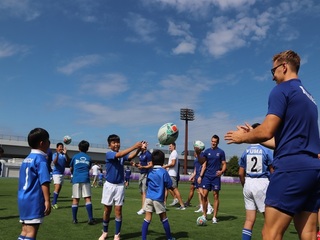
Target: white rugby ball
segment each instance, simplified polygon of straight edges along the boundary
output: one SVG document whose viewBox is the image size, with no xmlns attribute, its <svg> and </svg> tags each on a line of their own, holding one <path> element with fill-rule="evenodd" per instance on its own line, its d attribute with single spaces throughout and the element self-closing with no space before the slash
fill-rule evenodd
<svg viewBox="0 0 320 240">
<path fill-rule="evenodd" d="M 169 145 L 177 140 L 179 134 L 179 130 L 177 126 L 175 124 L 171 123 L 166 123 L 160 127 L 158 131 L 158 139 L 160 144 L 163 145 Z"/>
<path fill-rule="evenodd" d="M 194 141 L 194 142 L 193 146 L 198 148 L 202 150 L 206 149 L 205 148 L 205 145 L 202 141 L 198 140 Z"/>
<path fill-rule="evenodd" d="M 68 145 L 69 144 L 72 142 L 72 138 L 68 135 L 67 135 L 65 136 L 64 136 L 63 140 L 64 144 Z"/>
</svg>

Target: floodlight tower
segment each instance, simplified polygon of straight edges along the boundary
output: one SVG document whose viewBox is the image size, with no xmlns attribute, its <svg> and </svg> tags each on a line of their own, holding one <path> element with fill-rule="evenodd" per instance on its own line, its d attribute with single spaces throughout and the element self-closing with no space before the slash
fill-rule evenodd
<svg viewBox="0 0 320 240">
<path fill-rule="evenodd" d="M 188 145 L 188 121 L 193 121 L 194 119 L 194 111 L 191 109 L 186 108 L 182 108 L 181 110 L 180 108 L 180 119 L 185 121 L 185 137 L 184 154 L 184 174 L 187 174 L 187 163 Z"/>
</svg>

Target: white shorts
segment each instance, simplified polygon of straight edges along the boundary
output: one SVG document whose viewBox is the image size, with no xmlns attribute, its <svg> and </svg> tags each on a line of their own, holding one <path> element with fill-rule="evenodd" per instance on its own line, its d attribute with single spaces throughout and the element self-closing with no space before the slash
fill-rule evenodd
<svg viewBox="0 0 320 240">
<path fill-rule="evenodd" d="M 52 175 L 54 184 L 57 184 L 62 185 L 64 181 L 64 178 L 62 174 L 54 174 Z"/>
<path fill-rule="evenodd" d="M 43 223 L 44 218 L 35 218 L 37 219 L 24 220 L 20 220 L 20 223 L 30 225 L 35 224 L 39 224 Z"/>
<path fill-rule="evenodd" d="M 123 183 L 115 184 L 110 183 L 106 181 L 104 184 L 103 188 L 102 197 L 101 203 L 107 206 L 112 206 L 113 204 L 117 206 L 122 206 L 124 201 L 124 185 Z"/>
<path fill-rule="evenodd" d="M 146 199 L 144 205 L 144 210 L 147 212 L 156 212 L 157 215 L 158 213 L 158 215 L 164 212 L 166 212 L 166 208 L 165 207 L 164 202 L 161 202 L 157 201 L 147 198 Z"/>
<path fill-rule="evenodd" d="M 266 193 L 269 183 L 269 179 L 267 178 L 254 178 L 246 177 L 245 180 L 245 184 L 243 190 L 244 199 L 245 205 L 245 209 L 248 210 L 259 210 L 261 213 L 265 211 L 265 204 L 264 202 L 266 197 Z"/>
<path fill-rule="evenodd" d="M 91 190 L 90 183 L 74 183 L 72 187 L 72 197 L 75 198 L 84 198 L 91 197 Z"/>
</svg>

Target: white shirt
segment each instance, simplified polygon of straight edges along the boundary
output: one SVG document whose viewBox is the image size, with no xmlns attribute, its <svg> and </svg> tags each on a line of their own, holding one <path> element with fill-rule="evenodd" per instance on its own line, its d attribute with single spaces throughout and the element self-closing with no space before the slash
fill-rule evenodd
<svg viewBox="0 0 320 240">
<path fill-rule="evenodd" d="M 91 169 L 92 169 L 92 174 L 94 175 L 98 175 L 98 171 L 100 168 L 100 166 L 98 165 L 93 165 Z"/>
<path fill-rule="evenodd" d="M 178 163 L 179 159 L 178 158 L 178 154 L 176 150 L 173 150 L 170 155 L 169 158 L 168 165 L 170 165 L 175 158 L 175 163 L 174 167 L 169 167 L 168 173 L 170 176 L 177 177 L 178 169 Z"/>
</svg>

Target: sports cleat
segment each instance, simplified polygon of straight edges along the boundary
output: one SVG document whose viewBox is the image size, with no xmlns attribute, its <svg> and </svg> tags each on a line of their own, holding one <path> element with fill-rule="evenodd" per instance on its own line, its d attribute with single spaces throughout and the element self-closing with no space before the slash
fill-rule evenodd
<svg viewBox="0 0 320 240">
<path fill-rule="evenodd" d="M 212 219 L 212 223 L 215 224 L 217 223 L 217 218 L 213 217 Z"/>
<path fill-rule="evenodd" d="M 74 224 L 77 224 L 78 222 L 78 220 L 76 219 L 75 220 L 74 219 L 72 223 Z"/>
<path fill-rule="evenodd" d="M 88 221 L 88 225 L 95 225 L 96 223 L 97 222 L 93 219 L 91 219 Z"/>
<path fill-rule="evenodd" d="M 54 204 L 53 206 L 52 204 L 52 209 L 58 209 L 58 207 L 59 209 L 58 204 Z"/>
<path fill-rule="evenodd" d="M 145 210 L 144 209 L 140 209 L 137 213 L 138 215 L 142 215 L 145 214 Z"/>
<path fill-rule="evenodd" d="M 114 240 L 120 240 L 120 233 L 116 234 L 118 235 L 114 235 Z"/>
<path fill-rule="evenodd" d="M 178 199 L 174 199 L 172 203 L 168 205 L 170 206 L 174 206 L 179 202 Z"/>
<path fill-rule="evenodd" d="M 203 212 L 203 208 L 201 206 L 198 210 L 194 211 L 194 212 L 198 213 L 199 212 Z"/>
<path fill-rule="evenodd" d="M 186 207 L 190 207 L 192 205 L 188 202 L 185 202 L 184 205 Z"/>
<path fill-rule="evenodd" d="M 183 206 L 181 206 L 176 209 L 178 210 L 183 210 L 187 209 Z"/>
<path fill-rule="evenodd" d="M 210 214 L 214 213 L 213 212 L 213 208 L 211 208 L 207 210 L 207 215 Z"/>
<path fill-rule="evenodd" d="M 103 232 L 101 236 L 100 236 L 98 240 L 106 240 L 108 235 L 108 233 L 107 232 Z"/>
</svg>

